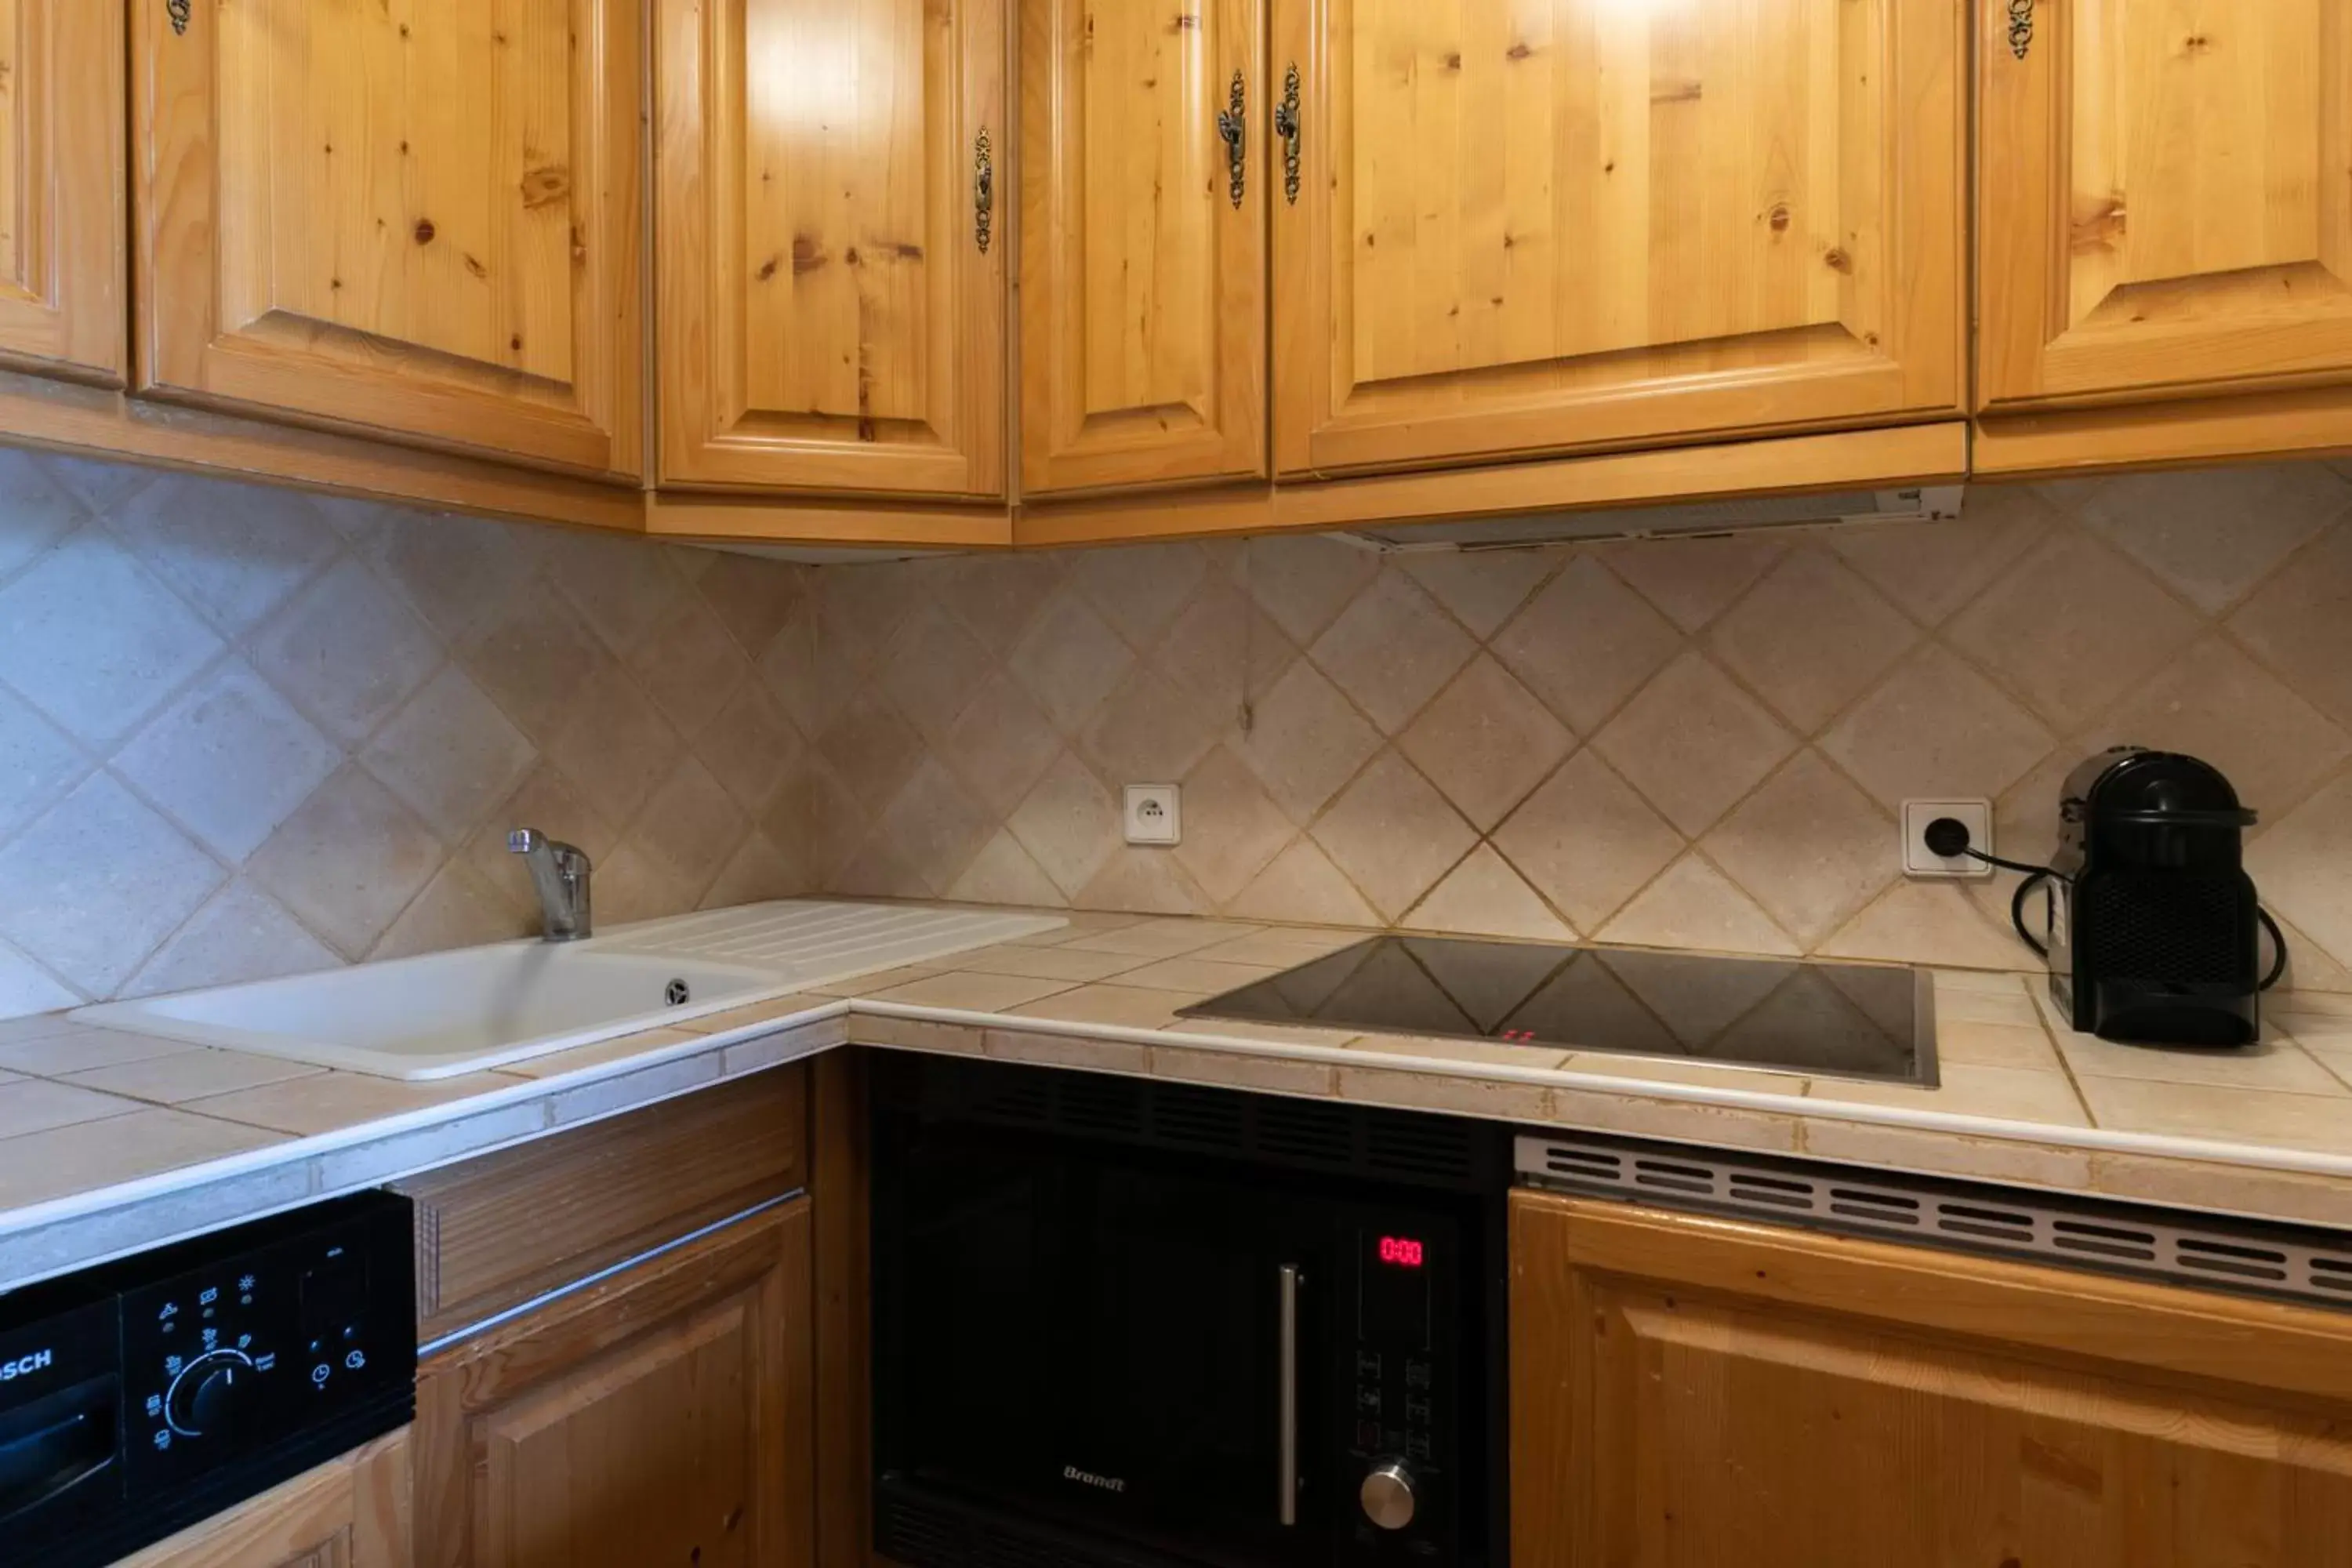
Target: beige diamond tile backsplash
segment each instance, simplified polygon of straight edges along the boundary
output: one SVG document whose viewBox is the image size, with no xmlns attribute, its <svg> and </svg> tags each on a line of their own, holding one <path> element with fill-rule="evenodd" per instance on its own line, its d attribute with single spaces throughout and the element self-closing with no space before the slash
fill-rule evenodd
<svg viewBox="0 0 2352 1568">
<path fill-rule="evenodd" d="M 1895 807 L 1906 794 L 1991 795 L 2006 850 L 2031 859 L 2053 840 L 2056 784 L 2081 756 L 2119 740 L 2183 748 L 2221 765 L 2264 816 L 2249 863 L 2298 944 L 2300 985 L 2352 991 L 2352 469 L 2316 464 L 1973 491 L 1962 523 L 1390 559 L 1311 536 L 812 568 L 596 535 L 463 520 L 45 457 L 0 452 L 0 1016 L 525 933 L 534 905 L 503 834 L 528 822 L 592 853 L 605 921 L 802 892 L 898 896 L 2025 967 L 2004 918 L 2011 885 L 1908 885 L 1892 874 Z M 1186 837 L 1171 851 L 1129 848 L 1118 832 L 1119 785 L 1181 782 Z"/>
<path fill-rule="evenodd" d="M 607 921 L 804 889 L 800 731 L 757 667 L 802 601 L 805 572 L 772 563 L 558 531 L 445 517 L 123 467 L 0 451 L 0 1016 L 525 934 L 535 918 L 526 879 L 502 845 L 508 827 L 527 823 L 581 844 L 599 859 L 598 912 Z M 934 832 L 929 854 L 957 847 Z"/>
<path fill-rule="evenodd" d="M 2294 973 L 2305 986 L 2345 985 L 2352 929 L 2352 470 L 2313 464 L 1972 491 L 1963 522 L 1388 559 L 1318 537 L 822 568 L 810 578 L 821 626 L 866 625 L 861 649 L 830 656 L 844 726 L 818 738 L 795 799 L 825 803 L 803 819 L 826 889 L 1192 912 L 1273 921 L 1384 921 L 1423 929 L 2028 967 L 2005 922 L 2010 878 L 1987 886 L 1906 885 L 1894 874 L 1895 812 L 1906 795 L 1990 795 L 2007 849 L 2034 858 L 2053 842 L 2057 784 L 2083 756 L 2119 741 L 2185 748 L 2223 767 L 2264 816 L 2250 857 L 2270 903 L 2309 945 Z M 1171 851 L 1126 849 L 1117 828 L 1118 786 L 1172 779 L 1185 785 L 1185 843 Z"/>
</svg>

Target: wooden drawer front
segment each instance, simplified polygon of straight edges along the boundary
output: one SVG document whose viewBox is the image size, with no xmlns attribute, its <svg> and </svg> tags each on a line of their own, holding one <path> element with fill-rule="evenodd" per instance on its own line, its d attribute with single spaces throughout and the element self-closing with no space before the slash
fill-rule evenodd
<svg viewBox="0 0 2352 1568">
<path fill-rule="evenodd" d="M 420 1336 L 429 1342 L 805 1183 L 806 1068 L 795 1066 L 775 1069 L 634 1113 L 426 1174 L 399 1184 L 416 1202 Z"/>
</svg>

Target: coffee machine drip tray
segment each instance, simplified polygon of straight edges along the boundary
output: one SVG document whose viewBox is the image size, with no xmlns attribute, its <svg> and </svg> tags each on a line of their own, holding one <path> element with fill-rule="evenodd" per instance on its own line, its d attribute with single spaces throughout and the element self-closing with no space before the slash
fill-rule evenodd
<svg viewBox="0 0 2352 1568">
<path fill-rule="evenodd" d="M 1932 980 L 1925 971 L 1893 965 L 1716 956 L 1640 949 L 1551 945 L 1422 936 L 1381 936 L 1181 1011 L 1189 1017 L 1511 1043 L 1582 1052 L 1667 1058 L 1711 1064 L 1932 1087 L 1937 1084 Z"/>
</svg>

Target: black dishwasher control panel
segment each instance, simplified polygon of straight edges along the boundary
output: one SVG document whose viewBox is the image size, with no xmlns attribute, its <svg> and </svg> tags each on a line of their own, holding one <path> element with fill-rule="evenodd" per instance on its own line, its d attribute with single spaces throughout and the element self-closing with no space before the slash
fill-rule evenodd
<svg viewBox="0 0 2352 1568">
<path fill-rule="evenodd" d="M 0 1561 L 79 1568 L 113 1560 L 405 1423 L 413 1416 L 415 1357 L 413 1217 L 407 1199 L 372 1192 L 305 1208 L 0 1296 Z"/>
</svg>

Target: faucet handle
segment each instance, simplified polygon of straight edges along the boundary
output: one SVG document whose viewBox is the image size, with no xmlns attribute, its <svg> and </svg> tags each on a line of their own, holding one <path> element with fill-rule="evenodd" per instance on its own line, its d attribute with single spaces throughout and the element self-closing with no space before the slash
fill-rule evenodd
<svg viewBox="0 0 2352 1568">
<path fill-rule="evenodd" d="M 529 854 L 543 841 L 543 836 L 534 829 L 527 827 L 519 827 L 510 831 L 508 837 L 508 848 L 510 853 L 520 855 Z"/>
</svg>

